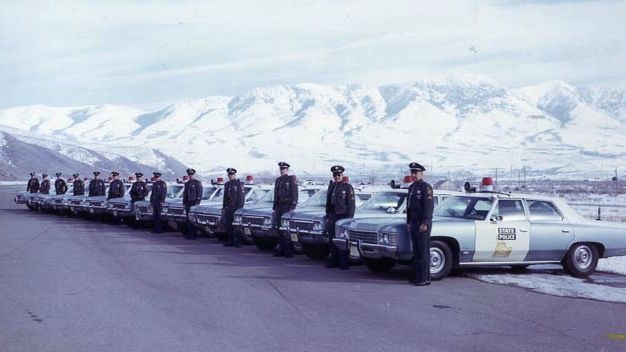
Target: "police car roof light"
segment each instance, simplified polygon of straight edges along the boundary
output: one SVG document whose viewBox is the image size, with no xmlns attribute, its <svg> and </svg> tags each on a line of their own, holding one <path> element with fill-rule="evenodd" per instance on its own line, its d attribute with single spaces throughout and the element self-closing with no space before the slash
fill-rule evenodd
<svg viewBox="0 0 626 352">
<path fill-rule="evenodd" d="M 247 175 L 246 178 L 246 183 L 251 184 L 255 183 L 254 182 L 254 177 L 251 175 Z"/>
<path fill-rule="evenodd" d="M 344 175 L 342 178 L 343 182 L 348 183 L 349 183 L 349 176 Z"/>
<path fill-rule="evenodd" d="M 217 184 L 222 185 L 220 184 L 224 184 L 224 178 L 222 177 L 217 177 Z"/>
<path fill-rule="evenodd" d="M 483 177 L 482 180 L 482 186 L 493 186 L 493 179 L 490 177 Z"/>
</svg>

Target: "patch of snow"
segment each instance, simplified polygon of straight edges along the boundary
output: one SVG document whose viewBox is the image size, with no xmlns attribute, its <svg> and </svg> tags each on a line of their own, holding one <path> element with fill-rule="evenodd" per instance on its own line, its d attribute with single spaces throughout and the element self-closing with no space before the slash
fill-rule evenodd
<svg viewBox="0 0 626 352">
<path fill-rule="evenodd" d="M 612 273 L 626 276 L 626 256 L 619 256 L 617 257 L 613 257 L 600 259 L 598 263 L 597 270 L 598 271 Z"/>
</svg>

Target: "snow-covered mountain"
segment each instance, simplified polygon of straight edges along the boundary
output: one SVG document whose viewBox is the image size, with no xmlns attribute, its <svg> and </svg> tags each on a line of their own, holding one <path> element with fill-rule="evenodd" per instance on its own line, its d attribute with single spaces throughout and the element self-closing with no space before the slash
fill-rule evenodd
<svg viewBox="0 0 626 352">
<path fill-rule="evenodd" d="M 326 172 L 331 163 L 340 162 L 354 168 L 376 171 L 403 168 L 408 160 L 422 160 L 429 168 L 441 172 L 452 170 L 485 170 L 493 168 L 520 168 L 524 166 L 560 173 L 623 165 L 626 161 L 626 90 L 617 88 L 605 89 L 572 86 L 564 82 L 547 82 L 517 89 L 509 89 L 483 76 L 421 80 L 408 84 L 367 87 L 352 85 L 338 87 L 313 84 L 261 87 L 234 97 L 218 96 L 179 102 L 157 111 L 146 112 L 131 108 L 108 105 L 68 108 L 39 106 L 19 107 L 0 111 L 0 125 L 9 126 L 23 134 L 49 135 L 105 153 L 117 153 L 135 161 L 153 158 L 154 152 L 141 155 L 137 150 L 158 150 L 206 174 L 221 173 L 226 166 L 233 166 L 245 171 L 273 170 L 277 161 L 288 160 L 299 174 Z"/>
</svg>

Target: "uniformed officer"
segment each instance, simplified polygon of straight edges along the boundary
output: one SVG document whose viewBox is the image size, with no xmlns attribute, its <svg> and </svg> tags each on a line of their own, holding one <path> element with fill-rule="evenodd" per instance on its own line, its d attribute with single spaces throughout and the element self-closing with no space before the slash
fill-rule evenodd
<svg viewBox="0 0 626 352">
<path fill-rule="evenodd" d="M 413 272 L 409 282 L 417 286 L 421 286 L 430 285 L 430 248 L 429 244 L 434 206 L 433 193 L 432 187 L 422 179 L 425 168 L 417 162 L 411 162 L 409 166 L 413 183 L 409 186 L 407 200 L 407 229 L 411 236 L 412 241 L 413 257 L 411 264 Z"/>
<path fill-rule="evenodd" d="M 183 205 L 185 209 L 185 213 L 188 233 L 185 237 L 186 239 L 195 240 L 198 238 L 197 232 L 197 228 L 195 226 L 190 220 L 188 216 L 191 207 L 199 204 L 202 198 L 202 194 L 203 190 L 201 181 L 194 178 L 196 172 L 193 168 L 189 168 L 186 170 L 188 177 L 188 181 L 184 184 L 183 199 Z"/>
<path fill-rule="evenodd" d="M 100 172 L 98 171 L 93 171 L 94 178 L 90 181 L 89 186 L 89 191 L 88 195 L 89 197 L 98 196 L 104 196 L 106 192 L 105 184 L 103 180 L 99 178 Z"/>
<path fill-rule="evenodd" d="M 150 200 L 151 206 L 153 210 L 153 216 L 154 228 L 153 233 L 163 233 L 162 228 L 163 224 L 161 218 L 162 204 L 165 200 L 167 193 L 167 185 L 164 181 L 160 179 L 162 173 L 158 172 L 153 172 L 153 186 L 152 191 L 150 196 Z"/>
<path fill-rule="evenodd" d="M 74 179 L 73 186 L 74 184 L 73 191 L 73 195 L 84 195 L 84 184 L 83 180 L 79 178 L 79 173 L 74 173 L 76 174 L 73 174 Z"/>
<path fill-rule="evenodd" d="M 110 182 L 109 187 L 107 199 L 118 198 L 120 198 L 124 196 L 125 188 L 124 190 L 124 185 L 122 181 L 118 179 L 119 173 L 115 171 L 111 172 L 112 181 Z"/>
<path fill-rule="evenodd" d="M 221 220 L 228 236 L 228 241 L 223 245 L 229 247 L 233 246 L 237 248 L 241 247 L 239 235 L 235 233 L 233 225 L 234 215 L 236 210 L 243 208 L 245 201 L 245 190 L 243 182 L 236 178 L 237 169 L 231 168 L 227 168 L 227 174 L 228 180 L 224 186 L 224 190 L 222 214 Z"/>
<path fill-rule="evenodd" d="M 149 192 L 148 191 L 147 184 L 143 178 L 143 173 L 139 172 L 135 172 L 136 180 L 131 187 L 130 194 L 131 200 L 130 207 L 131 211 L 134 210 L 134 203 L 138 201 L 144 201 Z"/>
<path fill-rule="evenodd" d="M 27 184 L 27 192 L 32 193 L 37 193 L 39 190 L 40 186 L 39 181 L 34 172 L 31 172 L 30 174 L 31 178 L 29 180 Z"/>
<path fill-rule="evenodd" d="M 288 174 L 290 166 L 287 162 L 278 162 L 280 172 L 280 176 L 276 179 L 274 189 L 274 195 L 273 208 L 275 221 L 274 226 L 279 238 L 279 243 L 274 254 L 275 257 L 283 256 L 287 258 L 293 257 L 294 253 L 294 248 L 290 238 L 288 232 L 281 232 L 279 229 L 283 214 L 295 209 L 298 202 L 298 187 L 296 177 Z"/>
<path fill-rule="evenodd" d="M 344 167 L 340 165 L 336 165 L 331 167 L 333 179 L 329 184 L 326 203 L 326 230 L 329 236 L 331 253 L 325 265 L 326 268 L 334 268 L 338 267 L 342 270 L 348 269 L 349 265 L 349 260 L 348 253 L 345 248 L 339 249 L 333 244 L 332 240 L 335 236 L 335 223 L 339 220 L 353 217 L 355 210 L 355 199 L 354 190 L 351 184 L 343 180 Z"/>
<path fill-rule="evenodd" d="M 42 174 L 42 180 L 39 191 L 40 191 L 41 194 L 49 194 L 50 186 L 50 181 L 47 174 L 43 173 L 45 174 Z"/>
<path fill-rule="evenodd" d="M 66 193 L 67 191 L 67 185 L 65 181 L 61 177 L 62 173 L 56 173 L 57 180 L 56 178 L 55 183 L 55 191 L 57 195 L 61 195 Z"/>
</svg>

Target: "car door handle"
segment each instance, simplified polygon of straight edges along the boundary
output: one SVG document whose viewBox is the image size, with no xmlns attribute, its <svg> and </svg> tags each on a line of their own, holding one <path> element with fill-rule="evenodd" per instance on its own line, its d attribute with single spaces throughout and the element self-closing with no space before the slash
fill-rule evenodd
<svg viewBox="0 0 626 352">
<path fill-rule="evenodd" d="M 522 232 L 526 233 L 524 232 L 529 232 L 529 230 L 528 229 L 524 229 L 522 228 L 518 231 Z"/>
<path fill-rule="evenodd" d="M 564 233 L 569 233 L 572 232 L 568 229 L 561 229 L 561 232 Z"/>
</svg>

